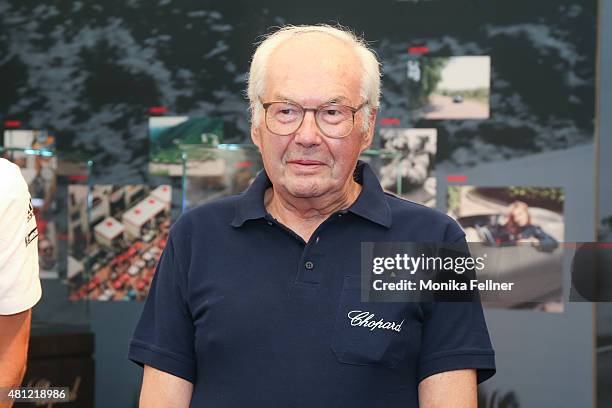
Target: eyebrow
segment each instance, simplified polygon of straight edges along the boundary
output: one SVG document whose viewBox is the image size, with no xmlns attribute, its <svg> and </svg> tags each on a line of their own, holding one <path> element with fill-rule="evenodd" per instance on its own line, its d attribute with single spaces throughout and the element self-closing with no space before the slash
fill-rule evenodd
<svg viewBox="0 0 612 408">
<path fill-rule="evenodd" d="M 346 97 L 341 95 L 337 95 L 322 102 L 320 105 L 331 104 L 342 102 L 350 102 L 350 100 Z M 275 94 L 274 96 L 275 100 L 280 100 L 290 102 L 297 104 L 301 104 L 292 98 L 285 95 L 279 94 Z"/>
</svg>

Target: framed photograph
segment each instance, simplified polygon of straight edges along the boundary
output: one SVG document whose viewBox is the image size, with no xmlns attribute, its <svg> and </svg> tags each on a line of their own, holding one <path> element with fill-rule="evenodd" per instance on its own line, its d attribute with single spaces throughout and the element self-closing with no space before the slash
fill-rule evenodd
<svg viewBox="0 0 612 408">
<path fill-rule="evenodd" d="M 68 255 L 68 269 L 69 297 L 72 301 L 84 299 L 105 301 L 136 300 L 145 300 L 159 256 L 165 247 L 170 226 L 171 188 L 166 185 L 154 187 L 142 185 L 115 186 L 111 185 L 94 185 L 91 190 L 86 185 L 69 185 Z"/>
<path fill-rule="evenodd" d="M 490 115 L 490 102 L 491 62 L 489 56 L 454 56 L 452 57 L 423 57 L 416 59 L 409 59 L 406 66 L 408 106 L 414 118 L 418 118 L 435 120 L 452 119 L 487 119 Z"/>
<path fill-rule="evenodd" d="M 563 288 L 563 244 L 565 225 L 563 211 L 565 198 L 563 189 L 554 187 L 517 187 L 450 186 L 447 191 L 448 215 L 454 217 L 465 232 L 467 242 L 480 242 L 488 246 L 496 248 L 494 265 L 487 273 L 493 274 L 485 278 L 503 281 L 517 282 L 521 288 L 528 288 L 528 293 L 521 292 L 514 298 L 506 298 L 501 302 L 483 301 L 483 306 L 500 308 L 523 308 L 555 312 L 563 312 L 562 296 Z"/>
</svg>

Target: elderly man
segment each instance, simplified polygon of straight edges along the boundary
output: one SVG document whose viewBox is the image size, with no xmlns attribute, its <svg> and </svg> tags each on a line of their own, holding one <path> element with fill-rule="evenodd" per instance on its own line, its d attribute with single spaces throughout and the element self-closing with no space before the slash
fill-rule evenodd
<svg viewBox="0 0 612 408">
<path fill-rule="evenodd" d="M 362 303 L 358 294 L 361 241 L 392 241 L 461 242 L 465 235 L 453 220 L 435 211 L 384 193 L 372 170 L 357 158 L 371 143 L 379 99 L 380 78 L 378 60 L 363 42 L 345 30 L 324 26 L 302 26 L 279 29 L 259 45 L 252 60 L 248 90 L 252 113 L 252 139 L 261 152 L 265 168 L 245 193 L 199 207 L 184 215 L 173 227 L 128 354 L 133 361 L 145 366 L 140 406 L 148 407 L 476 407 L 476 384 L 494 374 L 494 357 L 480 303 Z M 354 311 L 366 311 L 389 323 L 373 329 L 350 321 Z"/>
</svg>

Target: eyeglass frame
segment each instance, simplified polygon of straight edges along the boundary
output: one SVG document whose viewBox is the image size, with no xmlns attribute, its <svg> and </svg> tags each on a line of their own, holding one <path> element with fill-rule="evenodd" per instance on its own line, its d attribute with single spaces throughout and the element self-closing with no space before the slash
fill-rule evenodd
<svg viewBox="0 0 612 408">
<path fill-rule="evenodd" d="M 314 119 L 316 125 L 320 132 L 327 137 L 334 139 L 341 139 L 345 138 L 353 131 L 355 123 L 355 114 L 368 104 L 367 100 L 357 107 L 329 102 L 324 103 L 315 108 L 306 108 L 295 102 L 287 100 L 280 100 L 265 102 L 259 98 L 258 98 L 264 109 L 264 120 L 267 130 L 276 135 L 281 136 L 288 136 L 298 131 L 302 125 L 307 112 L 309 111 L 313 111 Z M 335 137 L 327 135 L 321 128 L 317 119 L 317 113 L 321 108 L 327 106 L 341 106 L 349 109 L 352 114 L 352 127 L 346 134 L 340 137 Z M 300 122 L 294 131 L 286 134 L 280 134 L 272 131 L 269 127 L 267 121 L 267 113 L 269 106 L 275 103 L 281 103 L 290 104 L 299 107 L 303 112 Z"/>
</svg>

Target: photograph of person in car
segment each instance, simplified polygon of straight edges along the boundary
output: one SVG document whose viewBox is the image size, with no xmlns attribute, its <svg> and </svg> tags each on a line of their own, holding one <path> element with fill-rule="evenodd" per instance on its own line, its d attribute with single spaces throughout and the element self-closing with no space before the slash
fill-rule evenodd
<svg viewBox="0 0 612 408">
<path fill-rule="evenodd" d="M 499 187 L 467 186 L 452 186 L 448 188 L 447 201 L 448 214 L 457 220 L 466 233 L 467 242 L 481 243 L 486 247 L 494 247 L 495 266 L 484 272 L 485 277 L 500 281 L 515 282 L 518 286 L 528 289 L 512 297 L 508 297 L 494 301 L 483 301 L 484 307 L 507 308 L 532 308 L 538 310 L 561 312 L 564 308 L 561 300 L 562 290 L 563 252 L 559 242 L 563 242 L 565 224 L 563 212 L 564 198 L 564 190 L 560 188 L 511 186 Z"/>
</svg>

